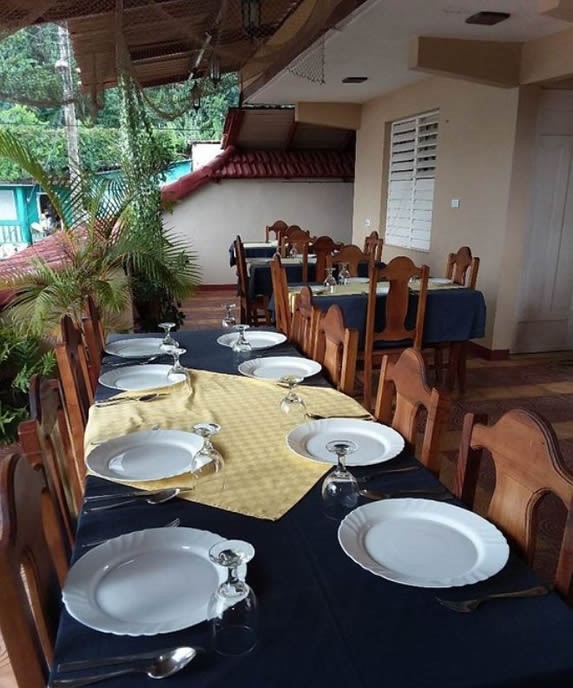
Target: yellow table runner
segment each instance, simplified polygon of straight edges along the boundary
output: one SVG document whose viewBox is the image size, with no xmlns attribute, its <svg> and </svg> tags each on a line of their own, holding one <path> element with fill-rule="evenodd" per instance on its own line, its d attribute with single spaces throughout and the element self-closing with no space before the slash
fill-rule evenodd
<svg viewBox="0 0 573 688">
<path fill-rule="evenodd" d="M 277 520 L 302 498 L 327 471 L 329 467 L 298 456 L 287 447 L 285 437 L 291 429 L 304 421 L 301 413 L 286 415 L 280 412 L 279 405 L 287 390 L 273 382 L 205 371 L 191 370 L 191 392 L 185 382 L 158 390 L 169 394 L 165 397 L 148 403 L 134 401 L 107 407 L 92 407 L 85 434 L 86 456 L 93 447 L 92 443 L 159 425 L 163 429 L 191 430 L 192 425 L 199 422 L 214 422 L 221 425 L 222 431 L 213 437 L 213 443 L 224 457 L 224 489 L 214 498 L 202 496 L 201 481 L 192 493 L 185 493 L 184 498 L 235 512 L 266 519 Z M 323 415 L 357 415 L 364 412 L 363 407 L 355 400 L 330 388 L 301 386 L 300 390 L 309 411 Z M 153 490 L 160 488 L 191 486 L 193 481 L 184 475 L 164 480 L 129 483 L 139 488 Z"/>
<path fill-rule="evenodd" d="M 369 286 L 367 282 L 362 283 L 352 283 L 344 285 L 336 285 L 331 292 L 327 287 L 323 292 L 313 294 L 314 299 L 319 299 L 323 296 L 334 296 L 368 294 Z M 440 284 L 428 282 L 428 290 L 433 290 L 456 289 L 465 288 L 461 285 L 453 284 Z M 288 291 L 289 297 L 289 303 L 291 310 L 293 310 L 296 295 L 300 293 L 302 286 L 289 287 Z M 418 281 L 412 281 L 409 288 L 413 291 L 419 291 L 420 286 Z M 380 285 L 387 285 L 389 282 L 379 282 Z"/>
</svg>

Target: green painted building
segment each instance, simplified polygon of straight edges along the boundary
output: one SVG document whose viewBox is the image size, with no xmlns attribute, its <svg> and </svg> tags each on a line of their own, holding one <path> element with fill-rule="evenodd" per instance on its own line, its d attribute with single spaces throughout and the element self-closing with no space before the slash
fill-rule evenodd
<svg viewBox="0 0 573 688">
<path fill-rule="evenodd" d="M 0 181 L 0 259 L 3 252 L 17 250 L 43 238 L 44 234 L 40 229 L 40 217 L 49 205 L 47 196 L 38 185 L 31 182 L 9 183 Z M 187 160 L 171 164 L 166 172 L 164 183 L 170 183 L 193 170 L 191 161 Z M 101 174 L 113 175 L 113 172 L 105 172 Z"/>
</svg>

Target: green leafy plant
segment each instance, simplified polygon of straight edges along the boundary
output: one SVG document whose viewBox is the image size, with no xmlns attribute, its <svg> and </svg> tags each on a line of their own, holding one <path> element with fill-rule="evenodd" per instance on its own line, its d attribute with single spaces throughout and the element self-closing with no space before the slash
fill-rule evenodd
<svg viewBox="0 0 573 688">
<path fill-rule="evenodd" d="M 142 204 L 141 187 L 144 169 L 140 167 L 114 179 L 84 175 L 74 182 L 62 185 L 62 181 L 51 177 L 27 145 L 5 130 L 0 129 L 0 156 L 16 163 L 43 188 L 62 224 L 62 230 L 57 235 L 62 262 L 55 267 L 39 257 L 24 268 L 1 275 L 0 285 L 15 290 L 7 310 L 11 320 L 25 331 L 44 336 L 55 333 L 62 315 L 67 314 L 79 323 L 87 296 L 91 295 L 99 306 L 105 320 L 112 325 L 132 300 L 132 275 L 143 276 L 160 287 L 173 299 L 181 299 L 190 295 L 198 284 L 200 273 L 195 256 L 186 245 L 163 228 L 160 203 L 154 208 L 154 226 L 138 222 L 137 207 Z M 150 185 L 157 182 L 156 171 L 152 169 Z M 160 199 L 157 194 L 154 199 L 158 204 Z"/>
<path fill-rule="evenodd" d="M 55 355 L 39 337 L 25 334 L 15 328 L 8 325 L 0 326 L 0 445 L 9 444 L 16 441 L 18 424 L 28 416 L 28 390 L 30 377 L 34 374 L 49 376 L 55 368 Z"/>
</svg>

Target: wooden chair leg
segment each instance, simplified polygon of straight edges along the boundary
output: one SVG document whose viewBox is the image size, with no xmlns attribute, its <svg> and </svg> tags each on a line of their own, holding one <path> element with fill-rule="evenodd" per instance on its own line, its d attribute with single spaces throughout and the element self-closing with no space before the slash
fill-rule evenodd
<svg viewBox="0 0 573 688">
<path fill-rule="evenodd" d="M 458 374 L 458 363 L 460 358 L 463 342 L 450 342 L 446 382 L 446 387 L 449 392 L 454 391 Z"/>
<path fill-rule="evenodd" d="M 442 346 L 438 344 L 434 348 L 434 367 L 435 381 L 437 386 L 440 386 L 442 383 L 442 376 L 444 364 L 443 359 L 443 350 Z"/>
<path fill-rule="evenodd" d="M 460 348 L 460 352 L 458 361 L 457 372 L 458 388 L 461 395 L 465 394 L 466 384 L 466 374 L 467 352 L 467 342 L 462 342 Z"/>
</svg>

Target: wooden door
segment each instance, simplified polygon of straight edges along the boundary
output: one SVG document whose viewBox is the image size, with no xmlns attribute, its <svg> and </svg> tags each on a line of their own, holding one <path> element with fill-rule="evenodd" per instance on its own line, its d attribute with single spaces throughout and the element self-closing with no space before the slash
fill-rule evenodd
<svg viewBox="0 0 573 688">
<path fill-rule="evenodd" d="M 544 135 L 537 138 L 532 191 L 531 222 L 522 278 L 515 343 L 512 350 L 518 353 L 563 350 L 573 348 L 573 235 L 573 135 Z"/>
</svg>

